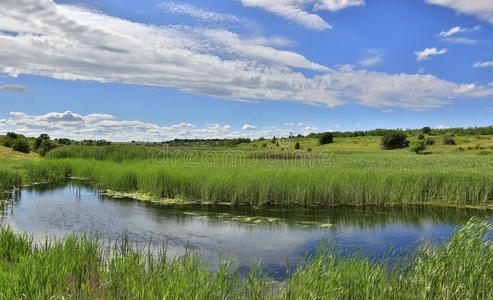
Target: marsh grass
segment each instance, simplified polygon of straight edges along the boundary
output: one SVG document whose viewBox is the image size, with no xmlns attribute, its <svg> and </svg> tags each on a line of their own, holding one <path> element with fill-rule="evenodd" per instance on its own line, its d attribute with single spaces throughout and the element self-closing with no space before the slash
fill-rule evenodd
<svg viewBox="0 0 493 300">
<path fill-rule="evenodd" d="M 68 236 L 62 240 L 52 240 L 39 245 L 26 235 L 16 235 L 10 229 L 2 228 L 0 232 L 0 299 L 102 299 L 310 299 L 491 299 L 493 295 L 493 246 L 491 242 L 492 227 L 486 222 L 473 218 L 454 234 L 448 242 L 435 247 L 429 242 L 422 243 L 411 255 L 391 261 L 387 259 L 370 259 L 360 255 L 343 256 L 336 250 L 324 245 L 312 256 L 308 257 L 292 273 L 291 277 L 282 282 L 275 282 L 264 274 L 257 263 L 252 263 L 249 273 L 243 276 L 239 272 L 236 264 L 228 260 L 220 260 L 217 269 L 213 270 L 198 254 L 191 251 L 180 257 L 170 258 L 163 252 L 156 254 L 133 246 L 124 240 L 111 246 L 104 245 L 95 235 Z"/>
<path fill-rule="evenodd" d="M 153 160 L 135 160 L 122 162 L 102 161 L 91 159 L 62 159 L 27 162 L 18 167 L 23 173 L 23 178 L 28 182 L 53 181 L 72 176 L 88 178 L 102 189 L 107 189 L 123 192 L 137 192 L 148 195 L 153 199 L 176 198 L 206 203 L 230 203 L 238 205 L 249 205 L 257 207 L 264 205 L 312 205 L 316 206 L 344 204 L 351 205 L 384 205 L 435 204 L 488 206 L 493 199 L 493 172 L 491 172 L 491 161 L 484 157 L 470 157 L 458 158 L 421 156 L 412 159 L 408 156 L 399 156 L 387 157 L 366 154 L 357 156 L 333 155 L 329 161 L 320 161 L 316 159 L 308 163 L 304 160 L 252 159 L 244 165 L 219 160 L 215 164 L 207 165 L 198 157 L 193 160 L 183 158 L 165 159 L 157 163 Z"/>
</svg>

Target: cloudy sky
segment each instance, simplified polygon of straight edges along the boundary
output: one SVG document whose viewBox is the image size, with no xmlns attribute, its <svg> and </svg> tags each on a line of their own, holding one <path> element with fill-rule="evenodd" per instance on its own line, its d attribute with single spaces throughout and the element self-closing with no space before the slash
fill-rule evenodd
<svg viewBox="0 0 493 300">
<path fill-rule="evenodd" d="M 362 130 L 376 128 L 402 128 L 492 125 L 493 114 L 493 0 L 209 0 L 158 1 L 86 0 L 1 0 L 0 8 L 0 133 L 12 130 L 33 136 L 45 132 L 57 137 L 160 141 L 175 138 L 264 137 L 332 130 Z"/>
</svg>

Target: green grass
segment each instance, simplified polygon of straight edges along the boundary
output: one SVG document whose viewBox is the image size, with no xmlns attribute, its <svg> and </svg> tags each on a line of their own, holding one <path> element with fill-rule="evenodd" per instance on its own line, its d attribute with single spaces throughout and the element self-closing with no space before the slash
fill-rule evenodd
<svg viewBox="0 0 493 300">
<path fill-rule="evenodd" d="M 156 201 L 164 199 L 180 199 L 202 203 L 226 203 L 259 207 L 263 205 L 301 205 L 309 206 L 338 205 L 391 205 L 428 204 L 491 207 L 493 202 L 493 164 L 489 155 L 467 155 L 467 151 L 486 151 L 482 150 L 466 150 L 451 154 L 416 155 L 407 150 L 384 151 L 379 149 L 379 137 L 337 138 L 334 144 L 319 146 L 313 145 L 313 152 L 304 152 L 316 139 L 299 138 L 303 150 L 284 152 L 274 149 L 255 149 L 251 144 L 242 144 L 232 148 L 218 148 L 152 147 L 125 145 L 116 145 L 103 147 L 89 146 L 62 147 L 49 152 L 47 158 L 34 160 L 7 160 L 0 162 L 0 172 L 5 175 L 0 178 L 0 188 L 4 189 L 24 183 L 55 181 L 71 176 L 88 178 L 102 189 L 123 192 L 144 194 Z M 479 142 L 484 143 L 476 149 L 486 149 L 491 141 L 488 137 L 466 137 L 456 137 L 458 145 Z M 437 142 L 431 152 L 451 147 Z M 280 147 L 287 144 L 279 139 Z M 277 145 L 267 141 L 272 148 Z"/>
<path fill-rule="evenodd" d="M 493 295 L 493 246 L 488 237 L 493 230 L 486 222 L 473 219 L 453 235 L 449 241 L 435 248 L 429 243 L 423 243 L 411 255 L 395 260 L 391 265 L 389 259 L 371 260 L 360 256 L 344 257 L 335 250 L 325 246 L 320 247 L 319 251 L 294 270 L 292 277 L 283 282 L 276 282 L 264 275 L 254 262 L 249 274 L 241 278 L 236 265 L 230 261 L 220 261 L 218 269 L 214 272 L 199 255 L 190 252 L 181 257 L 169 258 L 165 254 L 151 255 L 147 251 L 133 247 L 124 241 L 111 247 L 103 245 L 98 239 L 90 236 L 69 236 L 62 240 L 37 244 L 25 235 L 16 235 L 11 230 L 2 228 L 0 234 L 0 298 L 5 299 L 136 299 L 440 299 L 491 299 Z"/>
<path fill-rule="evenodd" d="M 360 153 L 362 154 L 333 154 L 326 160 L 319 159 L 309 160 L 255 159 L 247 157 L 235 162 L 230 159 L 222 158 L 210 165 L 206 153 L 190 159 L 180 157 L 158 160 L 133 160 L 121 162 L 101 161 L 90 159 L 69 159 L 41 160 L 30 162 L 12 162 L 10 166 L 19 170 L 26 182 L 55 181 L 69 176 L 86 177 L 101 188 L 124 192 L 137 192 L 150 195 L 153 199 L 168 198 L 177 198 L 210 203 L 228 202 L 233 204 L 258 206 L 267 205 L 332 205 L 337 204 L 360 205 L 443 204 L 454 205 L 471 205 L 486 206 L 490 204 L 493 198 L 493 172 L 491 172 L 491 160 L 486 157 L 434 156 L 384 155 Z M 223 157 L 224 152 L 216 151 L 217 157 Z"/>
</svg>

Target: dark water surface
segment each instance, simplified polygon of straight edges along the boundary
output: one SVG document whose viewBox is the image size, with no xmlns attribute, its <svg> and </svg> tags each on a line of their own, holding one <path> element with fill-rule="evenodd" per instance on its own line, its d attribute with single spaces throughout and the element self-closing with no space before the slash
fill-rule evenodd
<svg viewBox="0 0 493 300">
<path fill-rule="evenodd" d="M 320 210 L 300 209 L 266 209 L 258 210 L 226 207 L 206 208 L 171 208 L 128 199 L 116 199 L 101 195 L 87 183 L 79 181 L 38 185 L 7 195 L 11 199 L 1 207 L 0 226 L 9 226 L 19 232 L 26 232 L 41 240 L 50 237 L 60 238 L 67 234 L 92 232 L 99 233 L 103 241 L 117 241 L 125 234 L 131 242 L 157 249 L 165 245 L 169 255 L 179 254 L 188 249 L 198 250 L 213 266 L 217 262 L 220 254 L 235 258 L 242 268 L 247 268 L 251 259 L 261 260 L 268 272 L 280 278 L 285 275 L 286 262 L 294 265 L 307 253 L 313 253 L 323 240 L 332 240 L 343 251 L 350 253 L 357 251 L 373 257 L 380 257 L 389 253 L 391 249 L 398 251 L 424 239 L 431 238 L 438 242 L 448 239 L 456 227 L 475 215 L 492 221 L 493 211 L 429 207 L 384 208 L 366 207 L 337 207 Z"/>
</svg>

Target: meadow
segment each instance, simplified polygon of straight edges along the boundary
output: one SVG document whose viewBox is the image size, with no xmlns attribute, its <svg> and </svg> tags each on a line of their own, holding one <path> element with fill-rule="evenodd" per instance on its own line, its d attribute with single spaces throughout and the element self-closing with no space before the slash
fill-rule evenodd
<svg viewBox="0 0 493 300">
<path fill-rule="evenodd" d="M 312 256 L 307 258 L 281 282 L 275 281 L 262 273 L 257 264 L 253 263 L 248 274 L 241 276 L 235 261 L 221 260 L 216 270 L 212 270 L 198 254 L 191 252 L 179 257 L 169 258 L 164 251 L 158 255 L 136 247 L 123 240 L 112 245 L 104 245 L 94 235 L 68 236 L 64 239 L 37 244 L 27 235 L 17 235 L 10 229 L 2 228 L 0 232 L 0 298 L 5 299 L 160 299 L 439 299 L 491 299 L 493 295 L 493 245 L 491 241 L 492 226 L 478 219 L 472 219 L 453 235 L 449 241 L 439 246 L 433 246 L 428 242 L 424 242 L 410 255 L 372 260 L 362 256 L 344 257 L 327 242 Z"/>
</svg>

